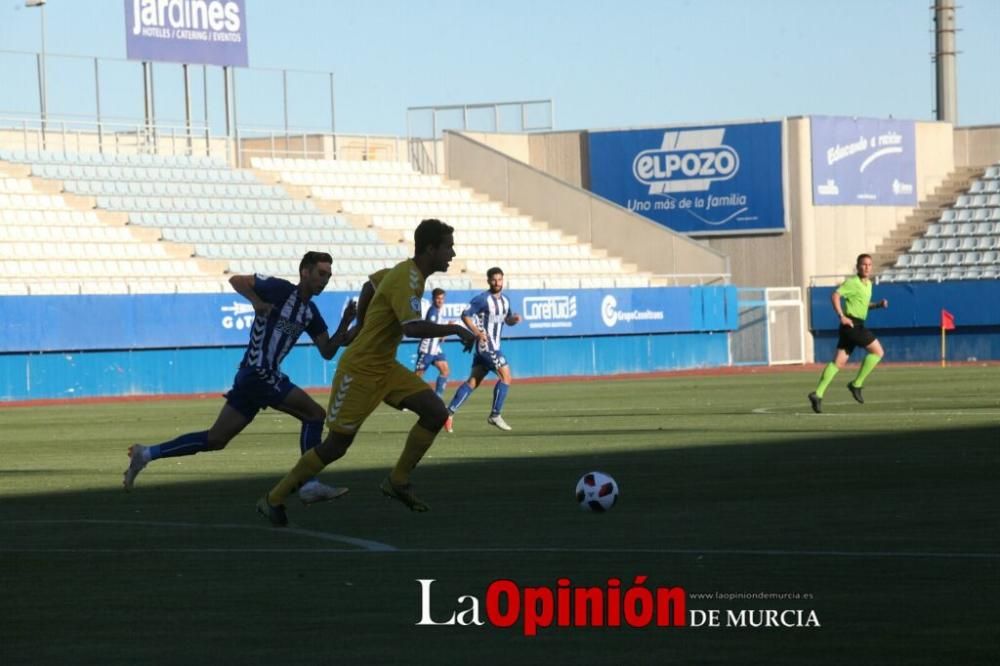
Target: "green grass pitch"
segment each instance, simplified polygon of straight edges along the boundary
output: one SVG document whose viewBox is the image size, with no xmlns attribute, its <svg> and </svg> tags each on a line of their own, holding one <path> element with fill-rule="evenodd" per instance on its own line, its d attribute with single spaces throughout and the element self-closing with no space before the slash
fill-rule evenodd
<svg viewBox="0 0 1000 666">
<path fill-rule="evenodd" d="M 485 424 L 492 388 L 479 389 L 457 416 L 453 435 L 442 433 L 412 479 L 432 511 L 417 515 L 380 495 L 376 486 L 397 457 L 414 415 L 381 407 L 366 424 L 346 458 L 325 470 L 322 479 L 353 490 L 342 500 L 307 508 L 289 501 L 290 530 L 270 529 L 254 511 L 254 501 L 298 459 L 298 423 L 268 410 L 223 452 L 156 461 L 139 476 L 134 492 L 125 494 L 120 484 L 130 442 L 153 443 L 211 425 L 222 399 L 0 407 L 0 664 L 80 663 L 585 664 L 749 663 L 844 664 L 1000 664 L 1000 370 L 996 367 L 923 368 L 882 366 L 868 380 L 865 405 L 854 403 L 845 387 L 854 370 L 842 373 L 827 392 L 824 415 L 811 414 L 806 397 L 819 373 L 758 371 L 734 375 L 514 384 L 505 411 L 510 434 Z M 609 578 L 621 578 L 624 592 L 643 574 L 648 587 L 684 587 L 690 610 L 720 610 L 722 627 L 540 627 L 536 636 L 524 636 L 522 626 L 421 626 L 421 579 L 432 579 L 431 616 L 439 622 L 472 604 L 457 597 L 476 596 L 484 622 L 486 589 L 496 578 L 553 588 L 560 577 L 577 586 L 605 586 Z M 572 497 L 578 476 L 595 468 L 613 475 L 622 489 L 618 505 L 606 515 L 584 513 Z M 726 627 L 727 612 L 767 609 L 814 611 L 821 627 Z"/>
</svg>

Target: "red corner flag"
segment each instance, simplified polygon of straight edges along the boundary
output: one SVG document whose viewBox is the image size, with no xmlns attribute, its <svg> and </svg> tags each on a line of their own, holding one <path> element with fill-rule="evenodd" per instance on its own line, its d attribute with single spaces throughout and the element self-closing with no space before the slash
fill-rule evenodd
<svg viewBox="0 0 1000 666">
<path fill-rule="evenodd" d="M 956 326 L 955 325 L 954 315 L 942 308 L 941 313 L 941 330 L 955 330 Z"/>
</svg>

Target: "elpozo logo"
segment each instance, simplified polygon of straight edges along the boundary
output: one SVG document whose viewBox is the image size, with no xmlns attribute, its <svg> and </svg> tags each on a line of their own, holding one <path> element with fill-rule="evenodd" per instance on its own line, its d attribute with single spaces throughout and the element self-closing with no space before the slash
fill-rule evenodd
<svg viewBox="0 0 1000 666">
<path fill-rule="evenodd" d="M 601 315 L 603 323 L 609 328 L 613 328 L 620 322 L 630 323 L 636 321 L 659 321 L 665 319 L 664 311 L 646 310 L 635 310 L 625 311 L 619 310 L 617 300 L 613 294 L 607 294 L 602 301 L 601 308 Z"/>
<path fill-rule="evenodd" d="M 571 328 L 577 315 L 577 296 L 561 295 L 551 295 L 553 296 L 525 297 L 522 303 L 523 318 L 531 329 L 548 328 Z"/>
<path fill-rule="evenodd" d="M 713 182 L 729 180 L 739 172 L 740 158 L 738 152 L 730 146 L 723 144 L 724 128 L 698 130 L 666 131 L 660 148 L 641 151 L 634 157 L 632 169 L 634 177 L 640 182 L 649 186 L 649 195 L 673 192 L 706 191 Z"/>
</svg>

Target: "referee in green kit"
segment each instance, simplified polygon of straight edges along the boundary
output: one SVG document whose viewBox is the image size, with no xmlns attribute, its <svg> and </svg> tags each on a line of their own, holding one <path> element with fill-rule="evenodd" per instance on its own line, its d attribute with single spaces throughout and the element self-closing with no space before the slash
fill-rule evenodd
<svg viewBox="0 0 1000 666">
<path fill-rule="evenodd" d="M 844 281 L 831 295 L 832 305 L 840 320 L 839 335 L 835 357 L 824 369 L 817 388 L 807 396 L 815 413 L 822 413 L 822 400 L 827 388 L 839 371 L 845 367 L 855 347 L 863 347 L 867 352 L 855 379 L 846 385 L 855 401 L 863 404 L 862 388 L 865 380 L 884 356 L 883 348 L 872 331 L 864 325 L 869 309 L 888 308 L 888 301 L 883 299 L 875 303 L 871 303 L 872 285 L 872 257 L 866 253 L 857 256 L 856 267 L 857 274 Z M 844 301 L 843 310 L 841 304 L 842 297 Z"/>
</svg>

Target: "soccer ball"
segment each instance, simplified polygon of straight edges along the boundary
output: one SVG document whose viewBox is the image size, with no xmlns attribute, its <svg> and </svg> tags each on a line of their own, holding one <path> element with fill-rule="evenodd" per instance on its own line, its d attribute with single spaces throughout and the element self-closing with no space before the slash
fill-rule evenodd
<svg viewBox="0 0 1000 666">
<path fill-rule="evenodd" d="M 594 471 L 582 476 L 576 486 L 576 499 L 581 509 L 594 512 L 604 512 L 609 510 L 616 504 L 619 494 L 618 485 L 612 477 L 602 472 Z"/>
</svg>

